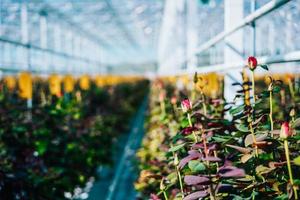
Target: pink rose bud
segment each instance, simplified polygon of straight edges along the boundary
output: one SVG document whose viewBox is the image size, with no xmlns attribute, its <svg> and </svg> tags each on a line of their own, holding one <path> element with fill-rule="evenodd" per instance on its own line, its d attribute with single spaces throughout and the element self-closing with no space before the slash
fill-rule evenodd
<svg viewBox="0 0 300 200">
<path fill-rule="evenodd" d="M 280 137 L 281 138 L 285 139 L 291 136 L 292 135 L 292 131 L 290 129 L 289 123 L 287 122 L 283 122 L 281 126 Z"/>
<path fill-rule="evenodd" d="M 254 57 L 252 56 L 248 58 L 248 65 L 250 69 L 251 70 L 255 70 L 257 66 L 257 59 Z"/>
<path fill-rule="evenodd" d="M 183 112 L 186 112 L 192 109 L 192 105 L 190 101 L 188 100 L 190 99 L 186 99 L 182 101 L 181 100 L 181 105 Z"/>
<path fill-rule="evenodd" d="M 177 100 L 176 96 L 172 96 L 171 100 L 171 104 L 176 105 L 177 101 Z"/>
<path fill-rule="evenodd" d="M 159 101 L 164 101 L 165 97 L 166 96 L 164 91 L 161 91 L 159 95 Z"/>
</svg>

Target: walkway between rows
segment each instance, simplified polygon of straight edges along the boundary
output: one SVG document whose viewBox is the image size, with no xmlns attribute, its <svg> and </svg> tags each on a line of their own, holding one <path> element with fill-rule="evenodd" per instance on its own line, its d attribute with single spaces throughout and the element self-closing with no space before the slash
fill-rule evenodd
<svg viewBox="0 0 300 200">
<path fill-rule="evenodd" d="M 145 98 L 137 113 L 132 122 L 131 128 L 129 134 L 125 134 L 121 136 L 116 144 L 118 144 L 116 154 L 115 152 L 114 161 L 115 165 L 112 167 L 103 167 L 99 169 L 100 180 L 94 184 L 93 188 L 89 196 L 89 200 L 136 200 L 136 193 L 133 184 L 137 177 L 137 171 L 135 163 L 135 154 L 138 149 L 139 148 L 144 135 L 144 123 L 146 110 L 147 108 L 148 98 Z"/>
</svg>

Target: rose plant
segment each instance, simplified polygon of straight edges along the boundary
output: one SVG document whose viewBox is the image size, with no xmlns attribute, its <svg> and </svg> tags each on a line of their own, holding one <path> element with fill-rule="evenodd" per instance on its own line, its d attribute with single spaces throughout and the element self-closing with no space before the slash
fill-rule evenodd
<svg viewBox="0 0 300 200">
<path fill-rule="evenodd" d="M 210 85 L 204 75 L 195 75 L 193 82 L 194 87 L 176 88 L 174 83 L 165 82 L 161 88 L 155 82 L 151 89 L 152 95 L 148 125 L 148 133 L 145 138 L 142 147 L 137 155 L 140 161 L 139 166 L 142 171 L 136 183 L 136 187 L 140 192 L 142 198 L 149 199 L 182 199 L 186 200 L 205 199 L 298 199 L 300 182 L 299 163 L 300 158 L 299 131 L 300 120 L 298 112 L 299 108 L 299 98 L 298 83 L 291 77 L 286 83 L 270 75 L 266 85 L 263 79 L 259 79 L 255 73 L 258 67 L 268 70 L 266 65 L 259 64 L 256 58 L 250 57 L 242 74 L 243 82 L 234 84 L 238 89 L 234 102 L 226 102 L 220 93 L 216 96 L 204 92 Z M 167 96 L 163 99 L 165 106 L 164 112 L 159 105 L 161 100 L 157 101 L 158 94 L 164 90 Z"/>
</svg>

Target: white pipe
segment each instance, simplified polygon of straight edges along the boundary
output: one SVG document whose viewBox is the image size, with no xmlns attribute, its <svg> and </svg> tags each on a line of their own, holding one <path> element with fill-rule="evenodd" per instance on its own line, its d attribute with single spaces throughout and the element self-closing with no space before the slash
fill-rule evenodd
<svg viewBox="0 0 300 200">
<path fill-rule="evenodd" d="M 262 17 L 281 6 L 287 3 L 292 0 L 273 0 L 271 1 L 262 7 L 258 9 L 257 10 L 246 17 L 244 19 L 241 23 L 231 29 L 227 31 L 224 31 L 213 38 L 199 47 L 197 49 L 197 53 L 201 53 L 222 40 L 226 37 L 254 21 Z"/>
<path fill-rule="evenodd" d="M 194 74 L 195 72 L 200 73 L 220 72 L 224 72 L 233 69 L 240 69 L 245 66 L 247 65 L 246 60 L 245 63 L 238 62 L 234 62 L 226 64 L 219 64 L 207 66 L 201 66 L 187 71 L 185 70 L 180 70 L 174 71 L 171 73 L 166 75 L 172 75 L 177 76 L 175 75 Z M 259 64 L 270 64 L 283 63 L 300 62 L 300 51 L 296 51 L 285 54 L 281 54 L 279 55 L 269 56 L 257 57 Z"/>
</svg>

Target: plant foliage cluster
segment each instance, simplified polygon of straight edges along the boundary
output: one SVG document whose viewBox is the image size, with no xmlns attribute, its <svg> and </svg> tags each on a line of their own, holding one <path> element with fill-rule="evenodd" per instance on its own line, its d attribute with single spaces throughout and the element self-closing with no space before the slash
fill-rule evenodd
<svg viewBox="0 0 300 200">
<path fill-rule="evenodd" d="M 66 82 L 68 86 L 61 90 L 56 77 L 49 81 L 38 78 L 34 78 L 32 89 L 30 84 L 25 85 L 32 80 L 25 76 L 26 80 L 20 81 L 23 85 L 16 86 L 12 77 L 1 80 L 0 92 L 0 200 L 15 200 L 19 199 L 26 200 L 56 200 L 68 198 L 74 198 L 74 189 L 77 196 L 96 173 L 97 167 L 105 165 L 111 165 L 115 145 L 118 141 L 118 137 L 127 130 L 130 118 L 134 113 L 147 92 L 147 80 L 138 80 L 129 82 L 113 81 L 115 84 L 104 85 L 100 87 L 86 77 L 80 82 Z M 19 98 L 20 92 L 25 93 L 32 90 L 32 107 L 28 107 L 25 99 Z"/>
<path fill-rule="evenodd" d="M 255 57 L 249 57 L 248 66 L 242 71 L 243 82 L 234 84 L 237 90 L 234 102 L 226 102 L 220 92 L 216 95 L 210 96 L 204 90 L 211 91 L 214 84 L 209 82 L 209 75 L 195 75 L 194 80 L 184 87 L 179 80 L 170 83 L 170 79 L 160 79 L 153 83 L 151 87 L 150 111 L 147 127 L 148 131 L 141 147 L 137 154 L 139 161 L 140 175 L 135 185 L 136 189 L 140 191 L 142 198 L 155 200 L 162 199 L 182 199 L 186 200 L 207 199 L 215 200 L 224 199 L 244 200 L 265 199 L 299 199 L 300 171 L 300 118 L 299 110 L 300 94 L 298 77 L 294 75 L 267 75 L 265 80 L 256 78 L 255 73 L 257 66 L 267 70 L 267 65 L 258 65 Z M 216 79 L 219 88 L 222 92 L 223 85 L 220 79 Z"/>
</svg>

